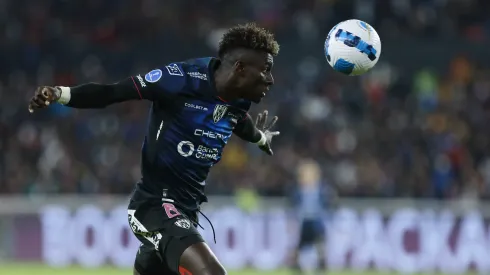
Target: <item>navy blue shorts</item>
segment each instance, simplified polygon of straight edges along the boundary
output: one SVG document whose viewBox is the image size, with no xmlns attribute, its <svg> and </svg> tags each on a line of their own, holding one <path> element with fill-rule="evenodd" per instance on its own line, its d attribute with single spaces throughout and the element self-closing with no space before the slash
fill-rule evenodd
<svg viewBox="0 0 490 275">
<path fill-rule="evenodd" d="M 128 220 L 131 228 L 135 236 L 140 240 L 141 244 L 135 259 L 134 268 L 142 275 L 179 274 L 179 265 L 180 257 L 187 248 L 192 245 L 204 241 L 197 229 L 197 213 L 193 212 L 187 212 L 180 208 L 170 200 L 164 201 L 160 199 L 148 199 L 140 200 L 135 193 L 128 206 Z"/>
<path fill-rule="evenodd" d="M 302 221 L 300 231 L 300 236 L 298 246 L 300 249 L 306 246 L 311 245 L 324 240 L 325 234 L 325 230 L 324 225 L 322 220 L 318 219 L 306 219 Z"/>
</svg>

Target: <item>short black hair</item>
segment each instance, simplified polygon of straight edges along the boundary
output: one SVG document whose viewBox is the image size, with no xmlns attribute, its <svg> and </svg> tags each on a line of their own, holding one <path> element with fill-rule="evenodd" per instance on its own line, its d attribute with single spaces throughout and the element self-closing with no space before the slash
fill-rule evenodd
<svg viewBox="0 0 490 275">
<path fill-rule="evenodd" d="M 275 39 L 273 34 L 264 28 L 258 26 L 254 23 L 248 23 L 243 25 L 238 25 L 227 30 L 227 31 L 222 37 L 219 43 L 219 47 L 218 54 L 220 58 L 232 50 L 239 48 L 244 48 L 268 52 L 275 57 L 279 52 L 279 45 Z"/>
</svg>

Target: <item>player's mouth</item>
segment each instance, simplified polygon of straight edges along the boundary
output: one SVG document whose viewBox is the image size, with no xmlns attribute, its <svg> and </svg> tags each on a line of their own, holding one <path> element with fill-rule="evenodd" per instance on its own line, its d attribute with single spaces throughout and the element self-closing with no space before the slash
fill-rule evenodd
<svg viewBox="0 0 490 275">
<path fill-rule="evenodd" d="M 262 92 L 262 97 L 265 97 L 267 92 L 269 92 L 270 86 L 267 85 L 265 88 L 265 91 Z"/>
</svg>

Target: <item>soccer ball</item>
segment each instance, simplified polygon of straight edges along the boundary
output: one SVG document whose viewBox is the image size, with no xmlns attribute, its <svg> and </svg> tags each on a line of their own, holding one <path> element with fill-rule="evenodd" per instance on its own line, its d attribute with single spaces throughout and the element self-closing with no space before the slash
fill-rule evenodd
<svg viewBox="0 0 490 275">
<path fill-rule="evenodd" d="M 360 20 L 355 19 L 351 19 L 338 24 L 331 29 L 325 41 L 324 47 L 325 55 L 329 64 L 334 70 L 347 75 L 360 75 L 368 71 L 375 66 L 379 59 L 381 52 L 381 44 L 380 37 L 372 26 Z"/>
</svg>

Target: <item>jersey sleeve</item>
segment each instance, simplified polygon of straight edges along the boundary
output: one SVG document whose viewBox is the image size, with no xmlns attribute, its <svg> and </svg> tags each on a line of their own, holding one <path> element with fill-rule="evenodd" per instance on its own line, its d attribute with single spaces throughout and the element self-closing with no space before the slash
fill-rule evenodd
<svg viewBox="0 0 490 275">
<path fill-rule="evenodd" d="M 130 77 L 133 86 L 141 99 L 145 99 L 153 101 L 167 100 L 178 94 L 179 92 L 183 91 L 186 84 L 186 78 L 181 64 L 177 63 L 172 63 L 161 68 L 156 68 L 145 74 L 138 74 Z"/>
</svg>

